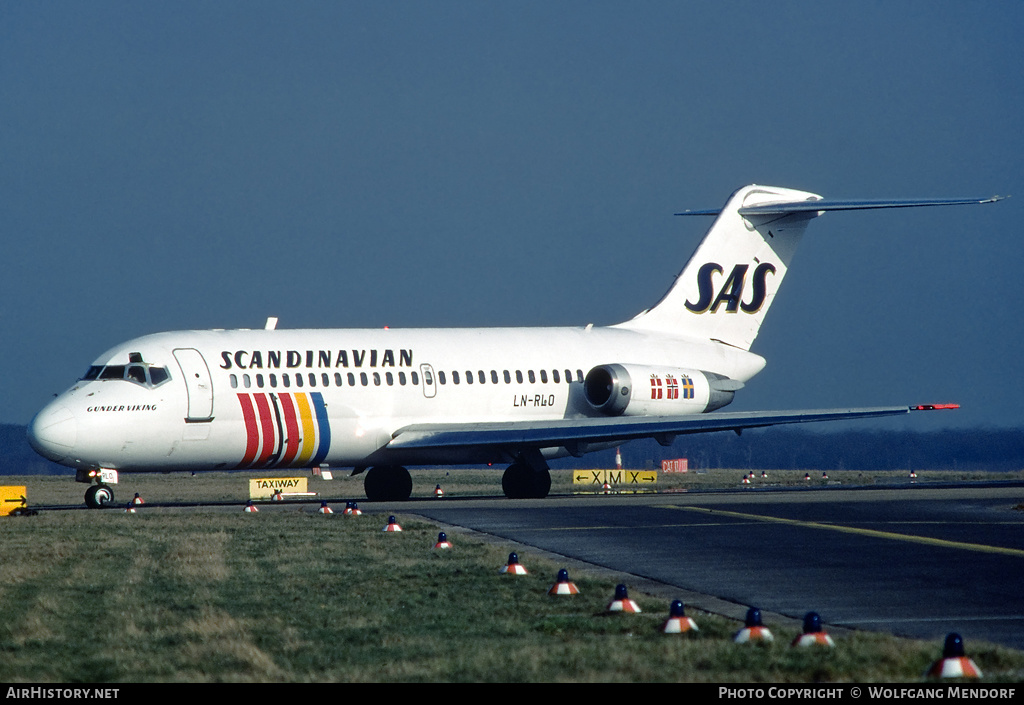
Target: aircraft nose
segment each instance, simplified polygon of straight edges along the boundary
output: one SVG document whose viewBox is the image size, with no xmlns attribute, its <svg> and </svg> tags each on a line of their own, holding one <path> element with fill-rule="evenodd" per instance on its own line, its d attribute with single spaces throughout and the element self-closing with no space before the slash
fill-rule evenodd
<svg viewBox="0 0 1024 705">
<path fill-rule="evenodd" d="M 37 453 L 51 460 L 56 461 L 68 456 L 76 444 L 77 438 L 77 424 L 74 416 L 68 408 L 59 403 L 52 403 L 39 412 L 30 423 L 27 430 L 29 443 Z"/>
</svg>

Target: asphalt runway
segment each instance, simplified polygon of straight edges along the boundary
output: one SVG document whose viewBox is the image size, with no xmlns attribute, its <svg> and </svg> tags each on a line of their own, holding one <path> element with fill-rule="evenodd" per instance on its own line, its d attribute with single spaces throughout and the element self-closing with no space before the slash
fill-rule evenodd
<svg viewBox="0 0 1024 705">
<path fill-rule="evenodd" d="M 942 641 L 949 632 L 961 633 L 969 650 L 971 640 L 984 640 L 1024 650 L 1024 601 L 1020 583 L 1024 572 L 1024 512 L 1014 507 L 1024 502 L 1024 488 L 1017 486 L 908 487 L 889 489 L 838 489 L 642 495 L 551 497 L 544 500 L 419 501 L 395 506 L 394 510 L 522 544 L 525 564 L 531 548 L 630 576 L 630 586 L 683 600 L 690 607 L 741 618 L 750 604 L 774 618 L 800 620 L 809 610 L 818 612 L 826 624 Z"/>
</svg>

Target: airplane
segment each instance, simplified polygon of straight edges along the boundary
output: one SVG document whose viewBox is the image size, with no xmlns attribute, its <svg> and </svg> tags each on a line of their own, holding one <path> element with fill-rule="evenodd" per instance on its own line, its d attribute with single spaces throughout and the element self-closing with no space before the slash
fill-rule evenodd
<svg viewBox="0 0 1024 705">
<path fill-rule="evenodd" d="M 364 490 L 369 501 L 398 501 L 410 498 L 413 484 L 407 465 L 503 464 L 502 489 L 508 498 L 543 498 L 551 488 L 549 460 L 609 448 L 634 439 L 653 438 L 666 447 L 679 435 L 799 423 L 879 417 L 958 406 L 950 404 L 755 412 L 720 412 L 767 361 L 750 350 L 810 220 L 831 211 L 992 203 L 1002 198 L 836 201 L 795 189 L 751 185 L 737 190 L 721 209 L 689 211 L 678 215 L 716 216 L 705 237 L 662 299 L 630 320 L 609 326 L 435 329 L 278 329 L 274 317 L 261 329 L 177 331 L 147 335 L 118 345 L 96 359 L 81 379 L 38 412 L 28 427 L 29 442 L 40 455 L 76 470 L 76 480 L 90 484 L 84 499 L 91 508 L 112 505 L 118 473 L 339 468 L 365 473 Z"/>
</svg>

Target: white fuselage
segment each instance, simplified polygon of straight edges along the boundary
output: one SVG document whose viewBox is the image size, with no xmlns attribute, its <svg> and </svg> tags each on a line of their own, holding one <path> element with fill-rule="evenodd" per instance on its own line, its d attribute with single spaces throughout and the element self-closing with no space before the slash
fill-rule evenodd
<svg viewBox="0 0 1024 705">
<path fill-rule="evenodd" d="M 584 398 L 582 380 L 593 367 L 611 362 L 705 371 L 743 383 L 763 368 L 764 358 L 728 345 L 618 327 L 579 328 L 221 330 L 168 332 L 146 336 L 121 344 L 97 359 L 88 376 L 52 401 L 33 420 L 29 435 L 40 454 L 77 469 L 106 468 L 127 472 L 328 466 L 361 467 L 376 463 L 489 462 L 492 458 L 470 453 L 440 458 L 433 454 L 397 453 L 384 449 L 397 429 L 419 423 L 477 423 L 560 419 L 601 415 Z M 673 415 L 702 413 L 706 404 L 684 399 L 660 400 L 643 408 L 644 413 Z M 548 457 L 563 454 L 562 448 L 543 449 Z"/>
</svg>

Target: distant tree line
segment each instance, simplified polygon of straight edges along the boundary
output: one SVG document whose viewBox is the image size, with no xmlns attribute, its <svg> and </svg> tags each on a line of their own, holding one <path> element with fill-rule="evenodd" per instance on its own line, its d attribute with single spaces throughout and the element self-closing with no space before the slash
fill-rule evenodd
<svg viewBox="0 0 1024 705">
<path fill-rule="evenodd" d="M 746 430 L 742 435 L 726 432 L 679 436 L 671 447 L 663 447 L 653 441 L 634 442 L 620 447 L 623 467 L 634 469 L 660 469 L 662 459 L 687 458 L 690 469 L 730 468 L 748 470 L 775 469 L 814 470 L 896 470 L 907 469 L 1008 471 L 1024 469 L 1024 429 L 951 429 L 929 432 L 875 430 L 820 432 L 789 428 Z M 557 462 L 559 467 L 586 468 L 615 466 L 615 449 L 575 459 Z"/>
<path fill-rule="evenodd" d="M 926 432 L 892 431 L 853 431 L 817 432 L 798 429 L 778 428 L 745 431 L 742 435 L 726 432 L 680 436 L 671 447 L 664 447 L 653 441 L 636 441 L 620 446 L 624 467 L 630 469 L 660 469 L 663 459 L 687 458 L 691 469 L 729 468 L 747 470 L 775 469 L 818 470 L 976 470 L 1003 471 L 1024 469 L 1024 429 L 961 429 Z M 72 471 L 41 458 L 28 445 L 25 426 L 0 425 L 0 475 L 64 474 Z M 552 468 L 615 468 L 615 449 L 610 449 L 575 458 L 553 461 Z"/>
<path fill-rule="evenodd" d="M 68 468 L 62 467 L 43 458 L 34 452 L 27 440 L 26 427 L 18 425 L 0 424 L 0 475 L 53 475 L 73 472 Z"/>
</svg>

